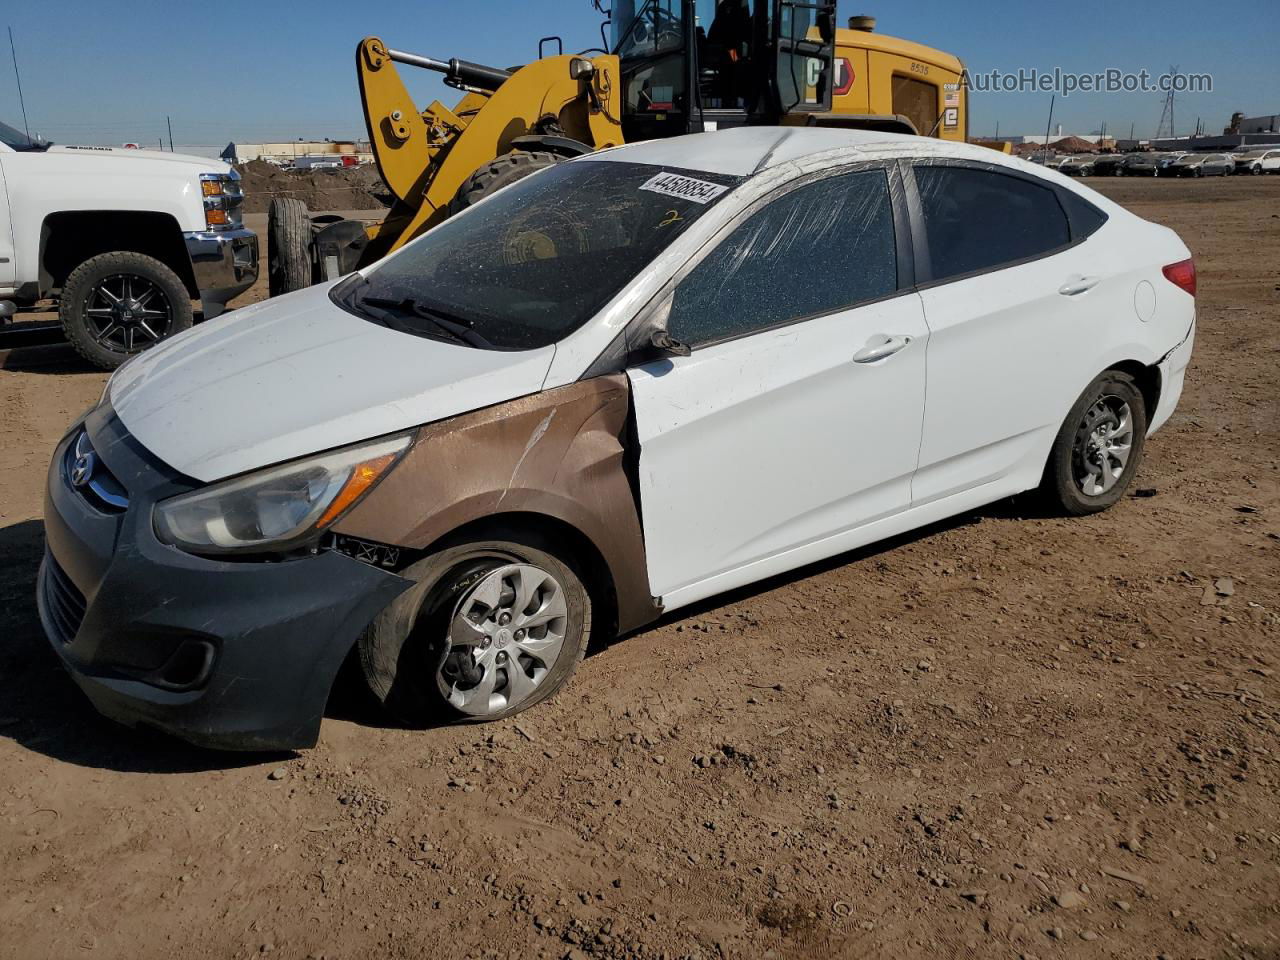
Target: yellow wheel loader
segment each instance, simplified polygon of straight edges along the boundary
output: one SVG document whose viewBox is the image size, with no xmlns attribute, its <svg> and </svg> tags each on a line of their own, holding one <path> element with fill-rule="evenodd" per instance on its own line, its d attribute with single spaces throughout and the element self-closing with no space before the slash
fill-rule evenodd
<svg viewBox="0 0 1280 960">
<path fill-rule="evenodd" d="M 614 0 L 611 12 L 592 2 L 608 19 L 600 29 L 605 46 L 574 55 L 546 50 L 560 38 L 544 38 L 536 61 L 507 70 L 456 59 L 445 61 L 389 48 L 377 37 L 363 39 L 356 50 L 356 63 L 367 130 L 379 171 L 395 202 L 383 221 L 371 227 L 334 217 L 313 217 L 297 199 L 275 199 L 270 206 L 268 228 L 270 293 L 274 295 L 340 276 L 388 254 L 457 211 L 535 171 L 582 154 L 628 142 L 755 124 L 844 126 L 965 139 L 968 123 L 963 64 L 955 57 L 915 43 L 874 33 L 874 18 L 852 17 L 849 29 L 836 29 L 833 0 Z M 396 65 L 434 70 L 463 95 L 452 109 L 437 101 L 421 111 L 407 92 Z"/>
</svg>

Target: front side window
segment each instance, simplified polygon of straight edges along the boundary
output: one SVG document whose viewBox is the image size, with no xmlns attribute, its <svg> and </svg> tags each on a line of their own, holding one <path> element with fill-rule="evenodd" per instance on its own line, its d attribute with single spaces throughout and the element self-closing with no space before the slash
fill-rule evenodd
<svg viewBox="0 0 1280 960">
<path fill-rule="evenodd" d="M 799 187 L 751 214 L 677 285 L 667 323 L 672 337 L 696 346 L 726 339 L 808 317 L 834 312 L 896 292 L 898 285 L 894 223 L 885 170 L 876 169 L 835 176 Z"/>
<path fill-rule="evenodd" d="M 511 185 L 464 214 L 445 221 L 374 267 L 363 283 L 356 280 L 335 288 L 334 301 L 349 311 L 407 333 L 464 343 L 480 348 L 514 350 L 539 348 L 559 341 L 590 319 L 649 263 L 725 195 L 740 178 L 633 163 L 584 159 L 556 165 Z"/>
<path fill-rule="evenodd" d="M 1040 256 L 1071 243 L 1068 220 L 1054 190 L 1015 176 L 971 168 L 943 165 L 916 165 L 914 172 L 922 208 L 933 277 L 936 281 L 961 276 Z"/>
</svg>

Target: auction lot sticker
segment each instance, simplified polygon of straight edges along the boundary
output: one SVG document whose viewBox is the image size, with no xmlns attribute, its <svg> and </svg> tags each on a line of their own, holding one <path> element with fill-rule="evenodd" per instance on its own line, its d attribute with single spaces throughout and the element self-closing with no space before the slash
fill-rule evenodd
<svg viewBox="0 0 1280 960">
<path fill-rule="evenodd" d="M 670 173 L 660 173 L 641 185 L 640 189 L 689 200 L 699 204 L 705 204 L 727 191 L 728 187 L 688 177 Z"/>
</svg>

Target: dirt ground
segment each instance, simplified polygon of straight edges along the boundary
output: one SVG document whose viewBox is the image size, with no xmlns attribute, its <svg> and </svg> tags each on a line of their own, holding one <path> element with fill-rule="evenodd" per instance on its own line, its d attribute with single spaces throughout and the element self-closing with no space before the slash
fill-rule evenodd
<svg viewBox="0 0 1280 960">
<path fill-rule="evenodd" d="M 273 757 L 205 753 L 99 719 L 60 668 L 39 630 L 32 595 L 41 546 L 41 492 L 50 451 L 68 421 L 98 397 L 105 377 L 85 370 L 64 347 L 12 351 L 0 365 L 0 958 L 235 958 L 271 952 L 284 957 L 718 958 L 811 957 L 1280 958 L 1280 483 L 1280 177 L 1184 182 L 1123 180 L 1092 183 L 1144 216 L 1176 228 L 1196 253 L 1200 274 L 1199 337 L 1185 395 L 1173 421 L 1150 442 L 1132 497 L 1087 520 L 1043 517 L 1030 504 L 1010 502 L 682 611 L 651 629 L 595 650 L 560 697 L 511 722 L 417 733 L 386 726 L 340 689 L 314 751 Z"/>
</svg>

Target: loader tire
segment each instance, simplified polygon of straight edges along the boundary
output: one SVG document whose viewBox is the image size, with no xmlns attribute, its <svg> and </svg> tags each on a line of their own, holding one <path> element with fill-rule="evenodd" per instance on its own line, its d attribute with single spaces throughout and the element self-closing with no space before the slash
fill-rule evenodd
<svg viewBox="0 0 1280 960">
<path fill-rule="evenodd" d="M 312 230 L 307 204 L 295 198 L 276 198 L 271 201 L 268 214 L 268 272 L 269 296 L 274 297 L 308 287 L 312 282 L 312 259 L 311 252 Z"/>
<path fill-rule="evenodd" d="M 451 216 L 531 174 L 560 162 L 566 158 L 553 153 L 540 151 L 512 151 L 479 168 L 462 184 L 450 205 Z"/>
</svg>

